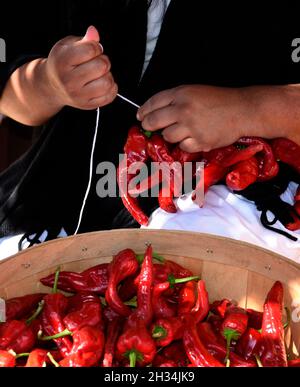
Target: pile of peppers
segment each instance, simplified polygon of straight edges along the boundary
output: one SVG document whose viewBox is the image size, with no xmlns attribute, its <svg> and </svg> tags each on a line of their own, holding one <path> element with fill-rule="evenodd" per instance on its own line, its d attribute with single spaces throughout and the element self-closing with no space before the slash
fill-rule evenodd
<svg viewBox="0 0 300 387">
<path fill-rule="evenodd" d="M 35 294 L 6 301 L 6 321 L 0 324 L 0 367 L 54 367 L 58 368 L 111 367 L 243 367 L 300 367 L 300 360 L 289 360 L 285 343 L 285 315 L 283 307 L 284 291 L 281 282 L 276 282 L 267 296 L 262 312 L 241 308 L 232 301 L 225 299 L 211 303 L 204 281 L 187 269 L 154 253 L 150 244 L 144 255 L 138 255 L 130 249 L 122 251 L 114 257 L 111 263 L 99 265 L 81 273 L 62 272 L 59 268 L 55 274 L 41 280 L 42 284 L 49 288 L 49 294 Z"/>
<path fill-rule="evenodd" d="M 176 213 L 177 209 L 174 198 L 179 183 L 177 177 L 181 177 L 181 187 L 184 183 L 184 169 L 185 163 L 191 163 L 195 181 L 193 200 L 202 207 L 204 206 L 203 191 L 205 195 L 213 185 L 223 182 L 234 192 L 240 192 L 245 190 L 255 183 L 270 181 L 276 178 L 279 172 L 279 162 L 287 164 L 300 175 L 300 146 L 289 140 L 281 138 L 269 141 L 256 137 L 243 137 L 235 144 L 208 152 L 202 152 L 193 154 L 182 151 L 178 145 L 174 146 L 166 142 L 160 134 L 153 134 L 145 132 L 138 126 L 134 126 L 129 131 L 128 138 L 124 150 L 126 158 L 120 164 L 118 174 L 118 181 L 121 195 L 124 205 L 136 221 L 141 225 L 145 226 L 149 225 L 149 219 L 139 205 L 137 194 L 129 188 L 140 172 L 139 166 L 151 161 L 161 166 L 165 165 L 170 166 L 165 173 L 163 168 L 140 185 L 138 193 L 152 189 L 157 183 L 162 184 L 158 199 L 160 208 L 169 213 Z M 292 231 L 300 230 L 300 202 L 298 192 L 295 202 L 295 211 L 290 215 L 295 219 L 293 223 L 285 226 Z M 198 166 L 200 162 L 204 164 L 204 172 L 199 171 Z"/>
</svg>

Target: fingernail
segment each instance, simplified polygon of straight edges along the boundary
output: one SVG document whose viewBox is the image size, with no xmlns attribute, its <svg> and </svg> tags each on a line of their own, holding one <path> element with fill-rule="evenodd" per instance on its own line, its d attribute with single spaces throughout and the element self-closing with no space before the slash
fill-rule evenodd
<svg viewBox="0 0 300 387">
<path fill-rule="evenodd" d="M 100 48 L 102 52 L 103 55 L 104 52 L 104 48 L 102 44 L 100 42 L 99 44 Z"/>
<path fill-rule="evenodd" d="M 138 112 L 137 115 L 137 119 L 138 121 L 142 121 L 140 112 Z"/>
</svg>

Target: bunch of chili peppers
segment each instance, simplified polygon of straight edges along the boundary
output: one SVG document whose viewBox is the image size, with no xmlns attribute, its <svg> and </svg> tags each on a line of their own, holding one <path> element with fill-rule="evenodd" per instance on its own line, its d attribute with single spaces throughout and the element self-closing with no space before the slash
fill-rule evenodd
<svg viewBox="0 0 300 387">
<path fill-rule="evenodd" d="M 257 137 L 243 137 L 236 144 L 208 152 L 203 152 L 192 154 L 182 151 L 179 146 L 174 146 L 166 142 L 160 134 L 145 133 L 140 127 L 135 126 L 129 130 L 127 142 L 124 149 L 126 157 L 119 166 L 118 181 L 123 202 L 126 208 L 137 222 L 144 226 L 148 225 L 149 219 L 139 206 L 138 195 L 159 185 L 158 201 L 161 209 L 169 213 L 176 213 L 177 209 L 174 198 L 180 194 L 186 178 L 185 173 L 186 163 L 191 163 L 192 167 L 187 170 L 192 171 L 194 188 L 193 200 L 202 207 L 205 202 L 204 197 L 212 186 L 223 181 L 232 190 L 236 192 L 243 191 L 255 183 L 269 181 L 275 178 L 279 172 L 279 161 L 287 164 L 300 174 L 300 146 L 287 139 L 277 139 L 271 142 Z M 149 161 L 155 162 L 158 168 L 154 174 L 135 187 L 135 179 L 139 174 L 144 164 Z M 300 202 L 296 203 L 293 215 L 294 223 L 285 226 L 292 231 L 300 230 Z M 204 169 L 200 167 L 198 163 L 204 163 Z"/>
<path fill-rule="evenodd" d="M 273 367 L 296 367 L 300 364 L 298 360 L 288 361 L 285 339 L 284 312 L 283 305 L 284 291 L 281 282 L 276 282 L 267 297 L 262 312 L 242 308 L 227 299 L 210 303 L 205 282 L 185 268 L 154 253 L 150 244 L 144 255 L 137 255 L 130 249 L 122 251 L 114 257 L 110 264 L 97 266 L 81 273 L 64 272 L 60 270 L 40 281 L 52 290 L 47 294 L 37 294 L 6 301 L 6 322 L 0 324 L 0 367 L 66 367 L 70 368 L 87 367 Z"/>
</svg>

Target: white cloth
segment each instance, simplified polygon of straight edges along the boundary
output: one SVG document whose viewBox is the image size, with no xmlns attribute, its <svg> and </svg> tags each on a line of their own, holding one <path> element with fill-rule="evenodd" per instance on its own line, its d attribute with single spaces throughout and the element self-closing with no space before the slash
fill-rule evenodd
<svg viewBox="0 0 300 387">
<path fill-rule="evenodd" d="M 275 252 L 300 263 L 300 236 L 300 232 L 289 233 L 299 239 L 299 242 L 294 242 L 285 237 L 264 228 L 260 221 L 260 214 L 253 203 L 232 193 L 224 186 L 216 186 L 211 188 L 207 195 L 204 208 L 199 208 L 192 200 L 190 194 L 177 200 L 177 205 L 179 209 L 178 214 L 169 214 L 159 209 L 152 215 L 149 227 L 151 229 L 180 230 L 198 232 L 216 235 L 230 238 L 250 243 Z M 288 189 L 281 198 L 292 205 L 297 186 L 291 183 Z M 278 222 L 273 226 L 281 230 L 288 231 Z M 271 220 L 273 215 L 269 214 Z"/>
</svg>

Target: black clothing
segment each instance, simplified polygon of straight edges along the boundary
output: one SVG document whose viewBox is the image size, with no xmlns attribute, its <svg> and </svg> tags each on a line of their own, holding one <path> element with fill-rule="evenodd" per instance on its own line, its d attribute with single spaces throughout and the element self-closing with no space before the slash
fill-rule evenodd
<svg viewBox="0 0 300 387">
<path fill-rule="evenodd" d="M 82 36 L 89 25 L 93 24 L 100 30 L 102 44 L 112 63 L 112 71 L 121 93 L 141 104 L 157 92 L 184 84 L 203 84 L 228 87 L 240 87 L 256 85 L 300 83 L 300 65 L 292 62 L 292 40 L 300 35 L 300 25 L 298 21 L 300 5 L 284 3 L 274 4 L 266 11 L 254 2 L 234 4 L 230 3 L 203 2 L 198 0 L 173 0 L 167 12 L 155 52 L 144 77 L 140 80 L 144 61 L 147 25 L 147 1 L 140 0 L 58 1 L 59 13 L 55 10 L 56 1 L 48 3 L 50 21 L 41 27 L 46 12 L 36 12 L 29 30 L 24 29 L 24 20 L 31 20 L 28 12 L 30 1 L 26 4 L 18 38 L 7 36 L 7 42 L 13 42 L 9 55 L 9 63 L 1 66 L 0 81 L 2 89 L 14 69 L 33 57 L 46 56 L 53 44 L 59 39 L 71 34 Z M 50 228 L 55 230 L 64 227 L 71 235 L 75 230 L 81 205 L 88 181 L 89 161 L 96 116 L 95 112 L 80 111 L 72 108 L 65 108 L 45 126 L 39 142 L 20 160 L 0 176 L 0 236 L 26 232 L 31 233 Z M 135 121 L 136 110 L 117 99 L 113 104 L 101 109 L 100 132 L 97 143 L 95 162 L 110 161 L 117 165 L 129 128 Z M 80 232 L 137 226 L 124 208 L 120 199 L 99 199 L 96 194 L 96 185 L 99 177 L 95 174 L 92 188 L 82 226 Z M 147 199 L 142 204 L 148 213 L 158 205 Z M 23 31 L 32 37 L 20 40 Z M 41 28 L 41 33 L 37 34 L 35 28 Z"/>
</svg>

